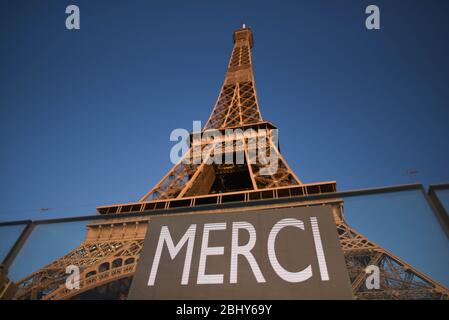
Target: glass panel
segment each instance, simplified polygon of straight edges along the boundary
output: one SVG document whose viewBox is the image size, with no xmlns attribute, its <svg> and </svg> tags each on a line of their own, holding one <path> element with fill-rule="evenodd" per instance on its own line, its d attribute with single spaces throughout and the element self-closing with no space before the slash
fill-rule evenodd
<svg viewBox="0 0 449 320">
<path fill-rule="evenodd" d="M 344 198 L 344 211 L 346 220 L 349 226 L 392 253 L 421 272 L 449 288 L 449 242 L 447 237 L 420 189 L 399 192 L 349 197 Z"/>
<path fill-rule="evenodd" d="M 449 189 L 443 189 L 439 190 L 436 190 L 435 193 L 443 206 L 447 214 L 448 213 L 449 215 Z"/>
<path fill-rule="evenodd" d="M 36 226 L 9 269 L 8 277 L 20 287 L 16 293 L 16 299 L 126 299 L 146 230 L 147 222 L 144 218 L 117 219 L 61 223 L 40 224 Z M 79 283 L 75 281 L 75 274 L 79 274 Z"/>
<path fill-rule="evenodd" d="M 1 226 L 0 227 L 0 263 L 4 260 L 11 249 L 27 225 L 23 224 L 17 224 L 19 225 Z"/>
<path fill-rule="evenodd" d="M 77 222 L 73 223 L 60 223 L 36 225 L 33 231 L 16 257 L 10 268 L 8 275 L 12 281 L 17 281 L 23 278 L 58 258 L 64 255 L 81 244 L 85 236 L 85 230 L 86 222 Z"/>
<path fill-rule="evenodd" d="M 125 299 L 127 295 L 146 231 L 147 222 L 145 217 L 134 218 L 47 224 L 37 225 L 12 264 L 8 275 L 10 279 L 19 284 L 19 289 L 15 298 L 24 299 L 52 298 L 59 299 Z M 346 197 L 344 207 L 346 221 L 351 227 L 425 274 L 449 288 L 449 242 L 421 190 L 410 190 L 380 194 Z M 78 267 L 80 271 L 80 290 L 66 287 L 66 267 L 70 265 Z M 3 229 L 3 235 L 13 234 L 12 230 Z M 0 227 L 0 239 L 12 237 L 3 236 Z M 3 241 L 1 247 L 7 247 Z"/>
</svg>

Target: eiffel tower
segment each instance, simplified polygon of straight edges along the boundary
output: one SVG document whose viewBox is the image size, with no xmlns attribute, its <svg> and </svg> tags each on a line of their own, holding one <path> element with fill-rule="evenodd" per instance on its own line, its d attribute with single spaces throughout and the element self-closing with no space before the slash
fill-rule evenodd
<svg viewBox="0 0 449 320">
<path fill-rule="evenodd" d="M 252 146 L 248 142 L 251 136 L 225 136 L 220 140 L 195 140 L 192 133 L 190 149 L 178 163 L 147 193 L 138 202 L 98 207 L 98 212 L 103 215 L 148 212 L 156 214 L 181 211 L 187 212 L 200 208 L 219 213 L 251 210 L 250 203 L 256 208 L 269 208 L 292 206 L 294 202 L 257 205 L 264 199 L 298 198 L 297 205 L 315 205 L 317 201 L 302 201 L 300 197 L 336 192 L 336 182 L 328 182 L 309 184 L 302 183 L 286 162 L 269 133 L 277 127 L 262 118 L 257 97 L 251 53 L 254 44 L 252 31 L 244 26 L 233 33 L 234 45 L 224 81 L 212 112 L 201 133 L 225 133 L 225 129 L 240 129 L 246 132 L 251 128 L 253 137 L 261 137 L 267 142 L 264 148 L 268 155 L 277 155 L 277 171 L 267 174 L 262 172 L 267 166 L 252 160 Z M 88 224 L 85 240 L 77 248 L 18 282 L 17 299 L 122 299 L 126 298 L 141 250 L 151 215 L 138 216 L 100 220 Z M 338 235 L 345 258 L 354 298 L 359 299 L 449 299 L 449 290 L 348 226 L 343 215 L 343 201 L 328 201 L 333 207 L 333 213 Z M 77 265 L 81 269 L 79 290 L 68 290 L 65 285 L 65 267 L 69 265 Z M 365 269 L 369 264 L 380 267 L 380 289 L 368 290 L 365 285 L 366 276 Z M 231 154 L 234 159 L 238 151 L 243 156 L 244 162 L 239 164 L 209 163 L 207 158 Z M 195 151 L 206 151 L 207 156 L 197 161 L 183 161 L 189 156 L 195 160 Z M 211 144 L 225 146 L 220 153 L 218 148 L 209 148 Z M 317 204 L 323 204 L 327 200 L 319 200 Z M 235 206 L 227 206 L 230 202 Z"/>
</svg>

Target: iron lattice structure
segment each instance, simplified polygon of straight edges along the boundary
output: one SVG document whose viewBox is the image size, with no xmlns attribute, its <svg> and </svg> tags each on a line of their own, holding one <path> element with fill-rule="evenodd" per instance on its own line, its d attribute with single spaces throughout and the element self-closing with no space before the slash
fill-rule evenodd
<svg viewBox="0 0 449 320">
<path fill-rule="evenodd" d="M 289 196 L 330 192 L 336 191 L 335 183 L 304 185 L 290 168 L 269 133 L 275 126 L 262 118 L 257 97 L 251 55 L 253 36 L 250 28 L 243 28 L 234 32 L 234 45 L 224 82 L 215 105 L 202 133 L 224 132 L 228 129 L 252 130 L 249 135 L 225 136 L 217 140 L 192 139 L 191 148 L 183 157 L 198 157 L 198 151 L 206 156 L 193 163 L 181 161 L 176 165 L 147 193 L 137 202 L 129 204 L 99 207 L 98 211 L 103 214 L 146 211 L 150 209 L 166 209 L 174 203 L 190 206 L 205 203 L 204 199 L 217 199 L 219 205 L 226 197 L 247 201 L 257 194 L 261 199 L 269 193 L 274 198 Z M 85 240 L 79 247 L 20 281 L 16 299 L 44 299 L 125 298 L 141 252 L 149 217 L 110 219 L 88 224 Z M 358 299 L 449 299 L 449 291 L 444 287 L 348 226 L 344 218 L 342 202 L 333 205 L 336 227 L 352 285 L 354 297 Z M 251 158 L 251 145 L 248 140 L 262 135 L 266 142 L 265 148 L 266 154 L 276 154 L 278 161 L 278 170 L 272 174 L 260 174 L 264 166 Z M 244 164 L 211 164 L 206 160 L 217 155 L 217 148 L 210 148 L 212 144 L 221 146 L 219 157 L 231 153 L 234 158 L 239 150 L 244 156 Z M 67 265 L 78 265 L 81 269 L 79 290 L 68 290 L 65 285 L 66 276 L 65 269 Z M 380 267 L 381 287 L 377 290 L 368 290 L 364 284 L 367 276 L 365 269 L 369 264 Z M 214 212 L 223 213 L 234 210 L 243 210 L 243 206 L 237 209 L 219 209 Z M 281 205 L 264 205 L 267 210 Z M 313 205 L 313 203 L 298 202 L 297 205 Z"/>
<path fill-rule="evenodd" d="M 219 141 L 214 140 L 214 145 L 221 143 L 220 148 L 211 148 L 207 155 L 197 164 L 186 164 L 182 161 L 171 169 L 168 173 L 155 187 L 142 197 L 141 201 L 183 197 L 188 196 L 250 189 L 255 190 L 301 184 L 301 182 L 283 158 L 278 148 L 270 137 L 270 130 L 276 129 L 271 123 L 263 121 L 259 107 L 255 84 L 251 54 L 253 43 L 252 31 L 246 28 L 234 32 L 234 46 L 225 79 L 210 117 L 203 129 L 203 135 L 214 131 L 224 133 L 226 129 L 243 130 L 253 129 L 253 138 L 258 138 L 266 134 L 266 155 L 275 153 L 278 159 L 278 170 L 271 175 L 260 174 L 264 166 L 250 156 L 252 147 L 248 142 L 248 137 L 223 137 Z M 212 165 L 207 164 L 207 158 L 215 156 L 216 149 L 221 149 L 224 154 L 241 150 L 245 155 L 245 164 L 241 165 L 230 164 Z M 185 157 L 195 158 L 195 149 L 203 151 L 211 145 L 210 141 L 204 140 L 197 142 L 193 141 L 191 149 L 186 153 Z M 231 141 L 226 148 L 226 140 Z"/>
</svg>

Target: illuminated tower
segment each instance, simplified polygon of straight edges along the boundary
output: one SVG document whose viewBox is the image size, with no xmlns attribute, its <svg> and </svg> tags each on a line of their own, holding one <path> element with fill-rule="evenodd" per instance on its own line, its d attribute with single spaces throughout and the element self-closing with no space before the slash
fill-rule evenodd
<svg viewBox="0 0 449 320">
<path fill-rule="evenodd" d="M 106 216 L 115 213 L 118 217 L 96 221 L 88 224 L 85 240 L 79 247 L 20 281 L 17 295 L 18 299 L 76 299 L 101 297 L 116 298 L 126 297 L 142 247 L 148 223 L 152 215 L 186 213 L 201 210 L 207 210 L 219 213 L 250 210 L 248 204 L 255 204 L 253 208 L 272 208 L 295 205 L 294 200 L 301 205 L 329 204 L 333 206 L 333 213 L 340 242 L 345 258 L 354 297 L 360 299 L 448 299 L 448 290 L 346 225 L 343 213 L 343 201 L 339 199 L 312 201 L 309 196 L 335 193 L 336 182 L 303 184 L 284 160 L 276 142 L 276 126 L 262 118 L 256 91 L 251 53 L 254 43 L 252 31 L 244 26 L 233 33 L 234 45 L 223 84 L 210 117 L 201 132 L 192 132 L 189 152 L 185 153 L 183 159 L 170 170 L 156 185 L 137 202 L 107 206 L 97 208 L 99 213 Z M 65 286 L 65 269 L 66 265 L 78 265 L 81 270 L 81 290 L 68 290 Z M 377 265 L 381 271 L 381 288 L 377 290 L 367 290 L 364 285 L 366 277 L 365 268 L 369 265 Z M 267 170 L 270 165 L 253 159 L 259 152 L 276 159 L 276 171 Z M 233 159 L 233 163 L 209 163 L 209 158 L 216 157 Z M 263 148 L 256 150 L 250 139 L 259 139 L 266 142 Z M 272 199 L 282 200 L 277 204 L 268 204 L 263 201 Z M 240 134 L 225 135 L 229 128 Z M 243 161 L 236 163 L 239 154 Z M 132 212 L 133 216 L 119 217 Z M 219 134 L 220 138 L 207 138 Z M 290 202 L 282 203 L 284 198 Z M 196 139 L 201 134 L 204 138 Z"/>
</svg>

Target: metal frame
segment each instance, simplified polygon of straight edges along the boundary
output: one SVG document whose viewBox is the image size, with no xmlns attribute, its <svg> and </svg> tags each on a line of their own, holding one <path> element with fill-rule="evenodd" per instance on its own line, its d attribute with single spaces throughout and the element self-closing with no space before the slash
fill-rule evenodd
<svg viewBox="0 0 449 320">
<path fill-rule="evenodd" d="M 174 208 L 164 208 L 138 212 L 119 213 L 102 215 L 98 213 L 91 215 L 68 217 L 51 219 L 31 220 L 20 220 L 16 221 L 0 222 L 0 227 L 16 225 L 25 225 L 24 229 L 6 256 L 2 264 L 7 267 L 11 265 L 14 259 L 28 238 L 35 226 L 46 224 L 52 224 L 83 221 L 90 222 L 100 221 L 105 222 L 109 221 L 124 220 L 132 218 L 145 217 L 149 218 L 155 216 L 189 213 L 197 213 L 203 211 L 209 211 L 222 210 L 236 208 L 242 208 L 242 201 L 217 204 L 211 204 Z M 252 207 L 267 206 L 279 204 L 298 204 L 306 202 L 322 202 L 326 200 L 380 194 L 384 194 L 415 190 L 420 190 L 430 207 L 438 218 L 439 214 L 434 201 L 433 197 L 427 198 L 423 184 L 416 183 L 414 184 L 407 184 L 374 188 L 358 189 L 328 193 L 309 195 L 255 200 L 244 202 L 244 207 Z M 436 190 L 435 186 L 430 186 L 429 192 Z M 445 231 L 445 226 L 439 218 L 438 220 Z M 449 186 L 448 184 L 440 186 Z"/>
<path fill-rule="evenodd" d="M 31 233 L 34 227 L 33 221 L 29 220 L 23 220 L 19 221 L 16 221 L 0 223 L 0 227 L 12 226 L 17 225 L 23 225 L 24 228 L 5 257 L 1 263 L 5 270 L 8 270 L 13 261 L 21 249 Z"/>
<path fill-rule="evenodd" d="M 428 192 L 428 199 L 432 205 L 432 207 L 438 220 L 449 239 L 449 214 L 447 210 L 443 205 L 438 196 L 436 192 L 439 190 L 449 190 L 449 184 L 438 184 L 436 185 L 430 185 Z"/>
<path fill-rule="evenodd" d="M 329 204 L 337 208 L 341 208 L 344 198 L 380 194 L 384 194 L 416 190 L 420 190 L 426 198 L 423 186 L 419 184 L 404 185 L 347 191 L 305 196 L 257 200 L 249 202 L 237 202 L 181 208 L 160 209 L 151 211 L 74 217 L 31 221 L 27 222 L 30 227 L 27 232 L 22 234 L 21 244 L 14 247 L 15 256 L 22 246 L 35 225 L 85 221 L 94 229 L 100 225 L 111 226 L 123 226 L 130 221 L 132 227 L 137 219 L 145 223 L 153 216 L 186 214 L 193 213 L 222 213 L 240 211 L 296 206 Z M 358 233 L 345 223 L 342 211 L 336 209 L 334 213 L 341 244 L 346 258 L 347 263 L 359 265 L 356 269 L 352 267 L 348 269 L 352 278 L 353 291 L 358 299 L 373 298 L 378 299 L 387 297 L 394 298 L 394 290 L 379 292 L 366 292 L 361 285 L 365 279 L 360 264 L 362 258 L 372 264 L 377 264 L 386 270 L 389 275 L 386 279 L 400 283 L 407 283 L 414 288 L 403 292 L 402 298 L 411 298 L 415 297 L 428 298 L 448 298 L 447 289 L 415 269 L 411 266 Z M 82 277 L 83 288 L 78 294 L 107 283 L 130 277 L 135 270 L 135 263 L 128 265 L 123 265 L 115 269 L 110 269 L 88 278 Z M 124 243 L 129 248 L 125 257 L 137 257 L 140 253 L 144 237 L 143 230 L 138 237 L 125 241 L 121 238 L 120 243 Z M 109 252 L 112 244 L 119 243 L 112 238 L 106 241 L 95 238 L 91 241 L 86 240 L 79 250 L 85 251 L 88 245 L 95 243 L 101 252 Z M 47 299 L 68 299 L 74 294 L 61 287 L 44 298 Z M 22 223 L 23 221 L 0 223 L 0 227 Z M 111 263 L 120 257 L 113 255 L 105 261 Z M 58 263 L 64 265 L 65 257 Z M 95 258 L 83 257 L 84 261 Z M 92 269 L 86 269 L 85 275 Z M 447 293 L 441 295 L 441 291 Z"/>
<path fill-rule="evenodd" d="M 97 213 L 92 215 L 69 217 L 50 219 L 0 222 L 0 227 L 16 224 L 30 223 L 35 225 L 44 224 L 84 221 L 105 220 L 121 219 L 139 217 L 147 217 L 188 212 L 207 211 L 217 209 L 221 209 L 241 207 L 242 201 L 218 204 L 200 205 L 192 207 L 168 208 L 163 208 L 139 212 L 119 213 L 103 215 Z M 327 193 L 284 198 L 279 198 L 255 200 L 245 203 L 245 206 L 252 206 L 267 205 L 281 203 L 315 201 L 356 196 L 379 194 L 389 193 L 413 190 L 421 190 L 425 194 L 423 185 L 418 182 L 413 184 L 408 184 L 373 188 L 357 189 Z"/>
</svg>

